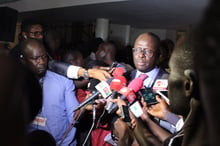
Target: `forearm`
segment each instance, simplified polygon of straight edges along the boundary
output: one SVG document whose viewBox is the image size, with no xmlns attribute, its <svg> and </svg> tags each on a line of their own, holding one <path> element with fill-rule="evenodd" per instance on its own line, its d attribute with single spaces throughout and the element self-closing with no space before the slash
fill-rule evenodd
<svg viewBox="0 0 220 146">
<path fill-rule="evenodd" d="M 128 134 L 125 134 L 122 136 L 119 135 L 119 138 L 117 146 L 131 146 L 131 145 L 133 142 L 133 137 Z"/>
<path fill-rule="evenodd" d="M 136 127 L 134 129 L 134 134 L 137 141 L 139 145 L 144 146 L 153 146 L 157 145 L 158 146 L 162 145 L 162 144 L 157 137 L 154 136 L 147 127 L 145 127 L 143 123 L 138 119 L 136 119 Z"/>
<path fill-rule="evenodd" d="M 171 134 L 165 130 L 149 118 L 144 120 L 147 124 L 153 134 L 162 142 L 164 142 L 170 135 L 171 137 Z"/>
</svg>

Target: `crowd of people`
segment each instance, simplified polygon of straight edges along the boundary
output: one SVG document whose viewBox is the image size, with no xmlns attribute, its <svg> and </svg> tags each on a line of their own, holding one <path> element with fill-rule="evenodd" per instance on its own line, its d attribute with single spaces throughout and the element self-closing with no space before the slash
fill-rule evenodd
<svg viewBox="0 0 220 146">
<path fill-rule="evenodd" d="M 218 39 L 216 31 L 220 30 L 216 24 L 213 32 L 213 26 L 219 16 L 212 17 L 217 11 L 218 0 L 212 0 L 201 24 L 194 30 L 182 37 L 175 43 L 168 39 L 162 41 L 155 33 L 145 32 L 138 35 L 132 47 L 126 47 L 131 54 L 129 61 L 133 59 L 132 63 L 120 58 L 117 46 L 113 41 L 104 41 L 100 38 L 94 38 L 87 44 L 62 45 L 62 41 L 58 33 L 54 29 L 44 33 L 43 25 L 31 21 L 22 23 L 18 45 L 9 51 L 0 49 L 0 65 L 3 69 L 0 73 L 0 90 L 2 114 L 4 119 L 0 121 L 3 126 L 3 145 L 33 146 L 37 145 L 48 146 L 123 146 L 177 146 L 181 145 L 185 146 L 218 145 L 218 112 L 218 96 L 217 92 L 218 84 Z M 155 86 L 159 81 L 168 82 L 167 86 L 162 90 L 169 94 L 163 95 L 156 91 Z M 90 52 L 85 53 L 85 47 L 89 47 Z M 155 102 L 148 102 L 149 95 Z"/>
</svg>

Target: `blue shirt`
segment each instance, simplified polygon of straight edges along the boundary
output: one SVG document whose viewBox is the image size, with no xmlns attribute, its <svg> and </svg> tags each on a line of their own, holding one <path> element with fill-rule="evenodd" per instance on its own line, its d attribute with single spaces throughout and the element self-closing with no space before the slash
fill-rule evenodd
<svg viewBox="0 0 220 146">
<path fill-rule="evenodd" d="M 41 110 L 33 122 L 30 127 L 31 131 L 37 129 L 44 130 L 50 133 L 55 139 L 58 145 L 63 136 L 69 125 L 69 124 L 73 122 L 73 109 L 79 104 L 75 95 L 75 86 L 73 83 L 73 81 L 63 76 L 62 76 L 50 71 L 47 71 L 45 76 L 40 80 L 43 81 L 43 105 Z M 62 144 L 64 146 L 71 145 L 76 145 L 76 140 L 72 143 L 71 143 L 75 136 L 76 129 L 73 127 L 65 139 Z"/>
</svg>

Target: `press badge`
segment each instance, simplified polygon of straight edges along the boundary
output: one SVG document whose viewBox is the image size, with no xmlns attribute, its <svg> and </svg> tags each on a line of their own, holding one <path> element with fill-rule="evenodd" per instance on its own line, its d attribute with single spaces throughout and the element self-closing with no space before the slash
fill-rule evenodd
<svg viewBox="0 0 220 146">
<path fill-rule="evenodd" d="M 43 128 L 46 124 L 46 118 L 44 117 L 36 116 L 33 122 L 33 124 L 41 126 L 43 126 Z"/>
</svg>

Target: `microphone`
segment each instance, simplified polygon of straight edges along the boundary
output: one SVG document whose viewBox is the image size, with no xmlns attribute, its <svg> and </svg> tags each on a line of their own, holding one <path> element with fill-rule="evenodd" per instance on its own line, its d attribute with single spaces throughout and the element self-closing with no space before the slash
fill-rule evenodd
<svg viewBox="0 0 220 146">
<path fill-rule="evenodd" d="M 125 73 L 125 69 L 121 67 L 117 67 L 117 69 L 116 67 L 112 74 L 115 78 L 117 76 L 121 76 Z"/>
<path fill-rule="evenodd" d="M 163 98 L 164 98 L 167 103 L 169 104 L 168 93 L 168 80 L 166 79 L 157 79 L 154 84 L 153 88 L 152 89 L 157 93 Z"/>
<path fill-rule="evenodd" d="M 88 85 L 88 90 L 92 93 L 97 91 L 98 90 L 94 87 L 101 82 L 99 81 L 101 80 L 96 79 L 90 79 Z"/>
<path fill-rule="evenodd" d="M 126 100 L 128 100 L 129 104 L 133 103 L 135 101 L 136 97 L 135 92 L 137 92 L 142 88 L 144 80 L 147 78 L 147 75 L 143 75 L 139 76 L 140 77 L 134 79 L 129 83 L 128 87 L 124 87 L 117 91 L 121 94 L 121 99 Z M 111 109 L 107 112 L 110 114 L 114 113 L 118 108 L 117 104 L 113 104 Z"/>
<path fill-rule="evenodd" d="M 104 98 L 107 98 L 112 93 L 110 89 L 109 83 L 112 83 L 110 82 L 114 79 L 112 78 L 108 79 L 107 82 L 103 81 L 102 81 L 94 87 L 98 90 L 95 92 L 95 93 L 86 99 L 81 103 L 73 110 L 74 112 L 82 107 L 93 100 L 97 98 L 100 93 L 101 93 Z"/>
<path fill-rule="evenodd" d="M 118 92 L 116 91 L 119 91 L 122 87 L 126 86 L 127 82 L 126 78 L 123 76 L 116 76 L 112 81 L 110 84 L 110 88 L 112 91 L 112 93 L 111 98 L 114 99 L 118 96 Z M 107 112 L 108 111 L 111 110 L 112 106 L 114 103 L 111 102 L 110 101 L 106 107 Z"/>
<path fill-rule="evenodd" d="M 143 87 L 144 81 L 148 76 L 144 74 L 141 75 L 137 78 L 133 79 L 129 84 L 128 87 L 132 89 L 133 89 L 134 92 L 137 92 Z"/>
</svg>

